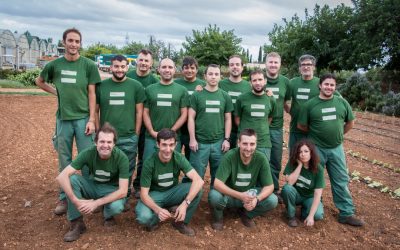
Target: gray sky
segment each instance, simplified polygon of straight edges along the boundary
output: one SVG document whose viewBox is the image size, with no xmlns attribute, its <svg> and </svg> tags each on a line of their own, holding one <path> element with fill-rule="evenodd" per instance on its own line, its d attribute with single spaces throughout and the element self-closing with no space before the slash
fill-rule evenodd
<svg viewBox="0 0 400 250">
<path fill-rule="evenodd" d="M 71 27 L 77 27 L 83 34 L 83 47 L 98 42 L 114 44 L 121 48 L 125 43 L 125 38 L 128 33 L 129 41 L 140 41 L 147 44 L 151 35 L 173 45 L 175 49 L 179 49 L 186 36 L 192 36 L 192 30 L 202 30 L 210 24 L 215 24 L 222 30 L 234 30 L 235 35 L 242 38 L 242 47 L 249 49 L 254 58 L 257 58 L 259 46 L 268 43 L 268 32 L 272 31 L 274 23 L 282 24 L 282 18 L 290 19 L 295 13 L 304 19 L 304 9 L 308 8 L 311 14 L 316 3 L 322 5 L 327 4 L 333 8 L 341 3 L 351 6 L 351 0 L 338 1 L 334 0 L 251 0 L 243 1 L 233 0 L 229 1 L 209 0 L 196 1 L 168 0 L 109 0 L 105 1 L 91 0 L 74 1 L 70 0 L 0 0 L 0 29 L 7 29 L 21 33 L 27 30 L 33 35 L 43 38 L 52 37 L 56 42 L 60 39 L 64 30 Z"/>
</svg>

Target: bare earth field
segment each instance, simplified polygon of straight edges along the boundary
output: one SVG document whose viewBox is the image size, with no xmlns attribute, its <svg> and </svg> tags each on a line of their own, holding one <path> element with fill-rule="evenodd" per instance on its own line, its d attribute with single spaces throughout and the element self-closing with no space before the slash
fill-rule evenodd
<svg viewBox="0 0 400 250">
<path fill-rule="evenodd" d="M 159 229 L 153 232 L 147 232 L 135 222 L 135 215 L 132 210 L 117 217 L 117 227 L 107 231 L 102 225 L 103 220 L 101 213 L 84 217 L 88 230 L 78 241 L 71 243 L 63 243 L 63 236 L 69 228 L 65 216 L 58 217 L 52 213 L 57 201 L 58 188 L 55 179 L 57 172 L 57 157 L 51 143 L 51 139 L 55 123 L 56 98 L 51 96 L 2 95 L 0 98 L 0 129 L 4 136 L 1 148 L 0 170 L 0 249 L 185 249 L 189 248 L 216 249 L 308 249 L 400 249 L 400 200 L 393 199 L 388 193 L 382 193 L 377 189 L 369 188 L 364 182 L 352 181 L 350 185 L 357 211 L 357 215 L 366 221 L 366 226 L 362 228 L 355 228 L 337 223 L 338 213 L 332 202 L 329 181 L 326 174 L 327 187 L 323 195 L 325 218 L 310 229 L 302 225 L 297 228 L 288 228 L 284 214 L 284 206 L 280 205 L 264 217 L 256 218 L 257 227 L 253 229 L 245 228 L 236 215 L 227 213 L 223 232 L 215 232 L 210 225 L 210 214 L 207 203 L 209 180 L 208 175 L 205 194 L 191 224 L 196 231 L 196 237 L 186 237 L 174 230 L 168 222 L 162 223 Z M 350 174 L 357 169 L 362 177 L 368 176 L 393 190 L 400 188 L 400 172 L 371 163 L 373 159 L 389 164 L 396 168 L 400 168 L 400 119 L 369 114 L 357 113 L 356 127 L 345 136 L 345 150 L 355 152 L 370 159 L 369 161 L 348 154 L 347 159 Z M 132 197 L 130 201 L 133 206 L 138 202 Z M 287 154 L 285 149 L 283 163 L 286 164 Z"/>
</svg>

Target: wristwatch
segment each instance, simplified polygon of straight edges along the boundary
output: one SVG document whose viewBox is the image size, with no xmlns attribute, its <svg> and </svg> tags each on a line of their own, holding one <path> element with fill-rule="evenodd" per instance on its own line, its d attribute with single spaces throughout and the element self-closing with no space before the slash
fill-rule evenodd
<svg viewBox="0 0 400 250">
<path fill-rule="evenodd" d="M 189 206 L 191 203 L 191 201 L 187 199 L 184 200 L 187 205 Z"/>
<path fill-rule="evenodd" d="M 224 140 L 230 142 L 230 138 L 224 138 Z"/>
</svg>

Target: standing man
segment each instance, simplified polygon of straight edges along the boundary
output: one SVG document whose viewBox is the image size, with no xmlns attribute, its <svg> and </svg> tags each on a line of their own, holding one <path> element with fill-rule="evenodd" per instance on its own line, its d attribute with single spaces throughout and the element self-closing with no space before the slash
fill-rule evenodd
<svg viewBox="0 0 400 250">
<path fill-rule="evenodd" d="M 129 164 L 127 156 L 119 149 L 115 147 L 117 136 L 116 130 L 106 122 L 96 134 L 95 141 L 96 146 L 92 146 L 78 154 L 77 158 L 58 175 L 57 180 L 61 187 L 65 191 L 68 202 L 68 207 L 67 218 L 70 222 L 70 229 L 64 236 L 64 241 L 70 242 L 78 239 L 82 233 L 86 232 L 86 227 L 81 214 L 92 214 L 99 206 L 104 206 L 104 226 L 113 226 L 116 224 L 114 216 L 121 213 L 124 207 L 125 199 L 127 194 L 129 174 Z M 88 166 L 90 177 L 85 177 L 76 173 L 78 170 L 82 170 L 83 166 Z"/>
<path fill-rule="evenodd" d="M 126 73 L 128 70 L 128 62 L 127 58 L 121 55 L 117 55 L 111 59 L 111 64 L 112 78 L 103 81 L 96 87 L 96 99 L 97 103 L 96 107 L 97 119 L 98 128 L 106 122 L 108 122 L 115 127 L 119 136 L 116 146 L 126 154 L 129 160 L 129 177 L 128 194 L 127 198 L 129 198 L 131 191 L 130 185 L 132 177 L 136 164 L 136 160 L 138 140 L 138 136 L 140 133 L 142 124 L 143 104 L 145 100 L 145 95 L 144 90 L 140 82 L 126 77 Z M 130 207 L 127 199 L 125 207 L 127 211 Z M 100 117 L 100 122 L 97 118 Z"/>
<path fill-rule="evenodd" d="M 228 93 L 232 100 L 232 103 L 235 105 L 238 97 L 242 94 L 251 91 L 251 84 L 247 81 L 242 79 L 243 65 L 242 58 L 238 55 L 232 55 L 229 59 L 228 65 L 229 69 L 229 78 L 224 79 L 219 82 L 219 87 Z M 232 113 L 232 129 L 230 138 L 230 142 L 231 148 L 236 148 L 238 128 L 234 121 L 234 117 Z"/>
<path fill-rule="evenodd" d="M 175 79 L 175 82 L 183 86 L 187 89 L 189 97 L 193 92 L 197 90 L 199 85 L 202 89 L 205 85 L 205 82 L 202 80 L 197 78 L 198 66 L 197 60 L 192 57 L 188 56 L 183 58 L 182 69 L 183 78 Z M 186 159 L 190 159 L 189 136 L 186 122 L 181 129 L 181 135 L 180 139 L 181 143 L 184 147 L 184 151 Z"/>
<path fill-rule="evenodd" d="M 284 110 L 284 101 L 286 93 L 288 89 L 289 83 L 289 79 L 279 73 L 281 65 L 281 58 L 279 54 L 275 52 L 272 52 L 266 55 L 266 66 L 267 82 L 266 89 L 272 91 L 276 101 L 275 112 L 272 118 L 272 121 L 269 127 L 271 143 L 272 144 L 270 162 L 271 169 L 272 173 L 272 177 L 274 184 L 274 193 L 278 194 L 279 188 L 279 177 L 281 170 L 282 160 L 283 138 Z M 279 200 L 280 196 L 278 196 Z"/>
<path fill-rule="evenodd" d="M 264 154 L 268 160 L 270 159 L 271 149 L 271 144 L 269 128 L 275 109 L 276 104 L 274 97 L 265 95 L 265 89 L 266 81 L 263 72 L 260 70 L 256 70 L 250 73 L 250 78 L 252 89 L 252 91 L 240 95 L 235 106 L 235 121 L 239 128 L 239 132 L 246 128 L 250 128 L 256 131 L 257 135 L 257 150 Z"/>
<path fill-rule="evenodd" d="M 79 54 L 82 38 L 80 31 L 74 28 L 70 28 L 63 32 L 63 44 L 65 48 L 65 55 L 57 59 L 46 64 L 40 75 L 36 80 L 36 85 L 47 92 L 56 95 L 58 100 L 58 108 L 56 116 L 56 125 L 55 134 L 53 138 L 53 143 L 58 153 L 59 171 L 60 172 L 71 163 L 74 137 L 79 152 L 92 145 L 93 145 L 93 137 L 95 130 L 95 114 L 96 100 L 95 85 L 101 81 L 99 73 L 95 63 Z M 59 202 L 54 212 L 57 215 L 62 215 L 66 213 L 67 209 L 67 203 L 64 191 L 60 189 Z M 83 174 L 87 174 L 87 169 L 84 169 Z M 48 83 L 52 83 L 56 86 L 54 87 Z"/>
<path fill-rule="evenodd" d="M 354 115 L 348 102 L 340 96 L 335 96 L 334 93 L 336 89 L 336 79 L 334 75 L 330 74 L 326 74 L 321 77 L 319 85 L 320 91 L 319 95 L 306 102 L 302 107 L 298 121 L 298 128 L 308 133 L 308 137 L 315 143 L 318 149 L 321 161 L 321 165 L 326 166 L 327 171 L 330 179 L 333 198 L 335 205 L 339 210 L 339 223 L 348 224 L 354 226 L 361 226 L 365 223 L 354 216 L 355 210 L 352 198 L 348 187 L 349 179 L 344 150 L 343 147 L 344 134 L 348 132 L 354 125 Z"/>
<path fill-rule="evenodd" d="M 208 163 L 210 163 L 211 183 L 212 187 L 215 176 L 215 174 L 220 162 L 222 155 L 229 150 L 230 146 L 229 140 L 231 129 L 231 113 L 233 110 L 233 105 L 230 97 L 226 92 L 218 88 L 218 83 L 220 79 L 220 70 L 219 65 L 211 64 L 206 68 L 205 75 L 206 85 L 202 91 L 193 93 L 190 100 L 190 105 L 188 119 L 188 127 L 190 138 L 190 149 L 192 150 L 190 160 L 191 164 L 203 179 L 205 174 Z"/>
<path fill-rule="evenodd" d="M 273 193 L 273 183 L 269 166 L 269 162 L 265 155 L 256 150 L 257 144 L 257 135 L 253 129 L 243 129 L 240 133 L 238 143 L 239 148 L 232 149 L 228 153 L 224 155 L 216 175 L 214 186 L 215 189 L 211 189 L 208 199 L 213 211 L 213 218 L 212 227 L 216 230 L 223 230 L 223 210 L 226 208 L 237 208 L 242 222 L 246 227 L 254 227 L 255 225 L 253 218 L 277 207 L 277 198 Z"/>
<path fill-rule="evenodd" d="M 175 148 L 177 144 L 175 131 L 168 129 L 162 129 L 157 134 L 157 144 L 159 151 L 155 153 L 145 161 L 141 179 L 141 198 L 136 207 L 136 219 L 140 225 L 145 225 L 148 231 L 152 231 L 157 228 L 157 224 L 161 221 L 172 220 L 172 225 L 181 233 L 190 236 L 195 236 L 195 231 L 191 228 L 188 225 L 201 199 L 203 190 L 202 189 L 204 182 L 180 152 L 175 152 Z M 179 177 L 182 171 L 193 182 L 179 183 Z M 174 207 L 175 212 L 171 212 L 165 209 Z"/>
<path fill-rule="evenodd" d="M 131 78 L 138 81 L 142 84 L 143 88 L 150 86 L 150 85 L 158 82 L 158 78 L 151 72 L 153 61 L 152 52 L 146 49 L 142 49 L 139 53 L 136 62 L 136 70 L 131 71 L 127 73 L 127 77 Z M 138 159 L 136 177 L 133 183 L 133 186 L 135 190 L 135 197 L 140 199 L 140 194 L 139 190 L 140 188 L 140 178 L 142 169 L 143 161 L 143 157 L 145 141 L 145 126 L 142 126 L 139 137 L 138 148 Z"/>
<path fill-rule="evenodd" d="M 286 93 L 284 110 L 291 115 L 290 129 L 289 138 L 289 152 L 291 151 L 296 142 L 302 139 L 307 137 L 305 132 L 297 128 L 297 123 L 301 107 L 305 102 L 319 94 L 319 90 L 318 86 L 319 82 L 319 78 L 314 76 L 314 72 L 316 64 L 316 60 L 314 56 L 305 54 L 300 57 L 298 61 L 299 66 L 299 70 L 301 75 L 300 77 L 296 77 L 290 80 L 288 91 Z M 291 104 L 289 107 L 288 101 L 291 100 Z"/>
<path fill-rule="evenodd" d="M 174 83 L 173 78 L 175 71 L 175 64 L 171 59 L 167 58 L 161 60 L 158 70 L 161 78 L 159 83 L 148 86 L 145 91 L 146 95 L 146 99 L 143 118 L 146 129 L 146 133 L 144 153 L 144 160 L 150 157 L 156 149 L 156 143 L 157 133 L 163 128 L 169 128 L 176 132 L 180 135 L 179 130 L 186 121 L 187 117 L 188 96 L 186 88 L 176 83 Z M 178 151 L 181 149 L 179 140 L 176 147 Z"/>
</svg>

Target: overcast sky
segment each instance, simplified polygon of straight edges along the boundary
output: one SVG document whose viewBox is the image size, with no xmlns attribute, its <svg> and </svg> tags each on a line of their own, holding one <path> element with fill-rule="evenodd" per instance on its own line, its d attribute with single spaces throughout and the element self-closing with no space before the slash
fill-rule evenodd
<svg viewBox="0 0 400 250">
<path fill-rule="evenodd" d="M 296 12 L 303 20 L 304 16 L 304 9 L 308 8 L 311 13 L 316 3 L 320 5 L 328 4 L 329 6 L 334 7 L 342 3 L 352 7 L 351 0 L 336 1 L 336 0 L 249 0 L 244 1 L 234 0 L 227 1 L 211 0 L 192 1 L 174 0 L 109 0 L 105 1 L 93 0 L 82 0 L 78 1 L 66 0 L 0 0 L 0 29 L 7 29 L 21 33 L 27 30 L 33 35 L 43 38 L 52 37 L 56 42 L 60 39 L 64 30 L 70 27 L 77 27 L 83 34 L 83 47 L 98 42 L 116 45 L 121 48 L 125 43 L 127 34 L 130 41 L 140 41 L 147 44 L 151 35 L 173 45 L 175 49 L 179 49 L 186 36 L 192 36 L 192 30 L 202 30 L 210 24 L 215 24 L 223 30 L 234 30 L 235 35 L 242 38 L 242 47 L 249 49 L 254 58 L 257 58 L 259 46 L 268 43 L 268 32 L 272 31 L 274 23 L 282 24 L 282 18 L 290 19 Z"/>
</svg>

